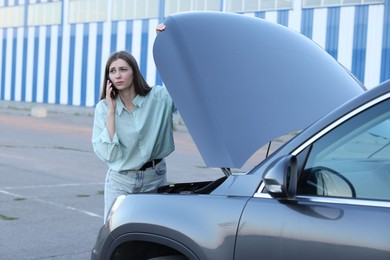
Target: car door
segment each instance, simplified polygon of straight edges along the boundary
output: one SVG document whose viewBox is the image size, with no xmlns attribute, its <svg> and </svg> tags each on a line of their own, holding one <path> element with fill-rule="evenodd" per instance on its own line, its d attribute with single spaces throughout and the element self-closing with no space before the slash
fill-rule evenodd
<svg viewBox="0 0 390 260">
<path fill-rule="evenodd" d="M 248 202 L 241 219 L 237 237 L 235 259 L 390 259 L 390 100 L 386 97 L 381 97 L 356 109 L 337 121 L 332 127 L 328 127 L 301 152 L 296 154 L 300 165 L 295 196 L 291 199 L 276 199 L 264 193 L 258 193 Z"/>
</svg>

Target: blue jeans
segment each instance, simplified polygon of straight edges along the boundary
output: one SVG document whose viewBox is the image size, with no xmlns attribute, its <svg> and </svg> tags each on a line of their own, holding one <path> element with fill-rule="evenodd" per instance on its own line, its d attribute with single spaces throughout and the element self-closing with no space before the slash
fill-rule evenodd
<svg viewBox="0 0 390 260">
<path fill-rule="evenodd" d="M 166 170 L 166 163 L 164 159 L 157 164 L 153 167 L 148 168 L 144 171 L 125 171 L 117 172 L 109 169 L 106 176 L 105 185 L 104 197 L 105 201 L 104 218 L 105 223 L 110 209 L 113 203 L 118 196 L 122 195 L 126 195 L 134 193 L 148 192 L 152 192 L 156 191 L 158 187 L 162 186 L 167 184 Z"/>
</svg>

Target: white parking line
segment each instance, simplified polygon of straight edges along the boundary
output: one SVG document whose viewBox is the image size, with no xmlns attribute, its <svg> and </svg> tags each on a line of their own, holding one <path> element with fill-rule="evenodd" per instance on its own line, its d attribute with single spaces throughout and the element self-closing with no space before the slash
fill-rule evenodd
<svg viewBox="0 0 390 260">
<path fill-rule="evenodd" d="M 80 183 L 66 184 L 62 184 L 44 185 L 39 185 L 21 186 L 17 186 L 1 187 L 1 189 L 9 190 L 22 189 L 26 189 L 45 188 L 49 188 L 68 187 L 84 186 L 95 185 L 104 185 L 104 183 L 102 182 L 97 182 L 95 183 Z"/>
<path fill-rule="evenodd" d="M 46 204 L 61 208 L 78 212 L 89 216 L 96 217 L 103 219 L 103 216 L 87 211 L 83 210 L 57 203 L 45 200 L 40 199 L 35 197 L 26 197 L 23 195 L 15 193 L 12 193 L 5 190 L 0 190 L 0 193 L 11 196 L 17 198 L 24 198 L 38 202 L 45 204 Z M 44 185 L 40 186 L 31 186 L 29 187 L 34 187 L 36 188 L 44 186 L 45 187 L 49 186 L 58 187 L 58 185 Z M 76 184 L 72 184 L 72 186 L 77 186 Z M 10 187 L 12 188 L 10 189 L 16 188 L 16 187 Z M 17 188 L 24 188 L 22 187 L 17 187 Z M 81 185 L 82 184 L 78 185 L 81 186 Z"/>
</svg>

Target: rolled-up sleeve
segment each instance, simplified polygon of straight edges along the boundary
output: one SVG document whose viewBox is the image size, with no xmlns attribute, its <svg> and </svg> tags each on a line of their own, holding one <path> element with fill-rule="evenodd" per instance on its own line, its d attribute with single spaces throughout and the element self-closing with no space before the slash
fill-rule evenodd
<svg viewBox="0 0 390 260">
<path fill-rule="evenodd" d="M 120 143 L 116 131 L 114 135 L 113 140 L 111 140 L 108 130 L 106 126 L 107 111 L 107 107 L 104 101 L 100 101 L 96 107 L 95 111 L 93 128 L 92 137 L 92 141 L 93 149 L 98 158 L 107 163 L 111 163 L 121 158 L 122 156 L 122 151 Z"/>
</svg>

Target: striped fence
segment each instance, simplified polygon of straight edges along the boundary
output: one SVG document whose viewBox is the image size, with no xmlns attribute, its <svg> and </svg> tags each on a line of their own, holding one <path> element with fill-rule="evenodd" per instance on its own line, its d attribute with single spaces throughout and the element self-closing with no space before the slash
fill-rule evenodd
<svg viewBox="0 0 390 260">
<path fill-rule="evenodd" d="M 75 106 L 94 106 L 98 101 L 103 78 L 104 65 L 110 53 L 117 50 L 128 50 L 135 56 L 139 63 L 142 72 L 150 85 L 163 84 L 155 68 L 152 53 L 152 46 L 156 35 L 155 28 L 160 19 L 146 19 L 144 20 L 110 21 L 94 23 L 66 24 L 46 26 L 7 28 L 0 28 L 0 100 L 18 101 L 70 105 Z M 390 77 L 390 21 L 389 0 L 382 4 L 310 9 L 302 9 L 300 0 L 294 2 L 294 10 L 249 13 L 243 14 L 262 18 L 287 26 L 311 38 L 348 69 L 370 89 Z M 67 5 L 63 3 L 63 17 L 67 17 Z M 15 0 L 5 3 L 10 5 L 19 3 Z"/>
</svg>

